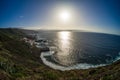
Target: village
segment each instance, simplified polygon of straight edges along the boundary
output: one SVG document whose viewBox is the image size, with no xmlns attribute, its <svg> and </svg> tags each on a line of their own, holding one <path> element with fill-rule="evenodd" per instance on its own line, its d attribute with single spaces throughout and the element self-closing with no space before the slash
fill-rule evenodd
<svg viewBox="0 0 120 80">
<path fill-rule="evenodd" d="M 49 47 L 47 46 L 48 42 L 49 41 L 43 38 L 39 38 L 38 34 L 37 36 L 35 35 L 36 36 L 31 35 L 33 36 L 30 35 L 29 37 L 27 36 L 28 37 L 23 37 L 22 40 L 27 43 L 31 45 L 32 46 L 34 46 L 40 49 L 42 50 L 40 51 L 49 51 Z"/>
</svg>

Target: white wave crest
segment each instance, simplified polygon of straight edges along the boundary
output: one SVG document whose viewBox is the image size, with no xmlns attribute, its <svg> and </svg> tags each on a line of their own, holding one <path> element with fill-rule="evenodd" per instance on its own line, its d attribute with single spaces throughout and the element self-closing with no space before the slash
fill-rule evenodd
<svg viewBox="0 0 120 80">
<path fill-rule="evenodd" d="M 120 53 L 119 51 L 117 58 L 116 56 L 115 60 L 112 61 L 115 62 L 119 60 L 120 60 Z"/>
<path fill-rule="evenodd" d="M 95 65 L 84 63 L 77 64 L 72 66 L 66 67 L 58 65 L 47 60 L 46 59 L 44 56 L 48 56 L 53 55 L 49 52 L 42 52 L 40 57 L 41 57 L 42 60 L 44 64 L 54 69 L 57 69 L 62 71 L 76 69 L 86 69 L 98 67 L 107 65 L 108 64 L 103 64 Z"/>
</svg>

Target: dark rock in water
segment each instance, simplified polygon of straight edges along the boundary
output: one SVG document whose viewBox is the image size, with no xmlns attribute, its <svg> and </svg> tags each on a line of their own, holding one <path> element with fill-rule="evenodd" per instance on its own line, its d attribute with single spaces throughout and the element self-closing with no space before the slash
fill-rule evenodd
<svg viewBox="0 0 120 80">
<path fill-rule="evenodd" d="M 46 41 L 48 40 L 43 40 L 44 43 L 48 42 Z"/>
<path fill-rule="evenodd" d="M 40 40 L 36 40 L 36 42 L 41 42 L 46 43 L 48 41 L 44 39 L 38 39 Z"/>
<path fill-rule="evenodd" d="M 42 42 L 44 40 L 36 40 L 36 42 Z"/>
<path fill-rule="evenodd" d="M 40 48 L 42 52 L 43 52 L 51 50 L 47 47 L 42 47 L 44 48 Z"/>
</svg>

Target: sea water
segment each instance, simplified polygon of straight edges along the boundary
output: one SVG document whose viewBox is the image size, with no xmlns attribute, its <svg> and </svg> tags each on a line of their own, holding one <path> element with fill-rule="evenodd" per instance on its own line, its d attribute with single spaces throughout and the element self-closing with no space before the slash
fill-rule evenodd
<svg viewBox="0 0 120 80">
<path fill-rule="evenodd" d="M 70 31 L 39 31 L 38 35 L 40 38 L 44 38 L 44 39 L 48 40 L 48 44 L 45 46 L 48 46 L 50 49 L 50 51 L 46 52 L 42 52 L 40 56 L 41 60 L 42 58 L 43 63 L 52 68 L 62 70 L 80 69 L 84 69 L 93 68 L 95 67 L 108 65 L 120 59 L 120 36 L 116 35 L 108 34 L 98 33 L 88 32 Z"/>
</svg>

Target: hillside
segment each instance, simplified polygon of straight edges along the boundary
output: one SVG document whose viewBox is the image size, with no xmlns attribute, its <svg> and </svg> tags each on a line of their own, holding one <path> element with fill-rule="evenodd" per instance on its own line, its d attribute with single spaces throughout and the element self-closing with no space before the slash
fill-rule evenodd
<svg viewBox="0 0 120 80">
<path fill-rule="evenodd" d="M 82 70 L 78 70 L 62 71 L 52 69 L 45 65 L 44 65 L 40 59 L 40 53 L 42 51 L 34 46 L 29 45 L 31 44 L 26 43 L 20 39 L 24 38 L 23 37 L 27 36 L 26 32 L 31 32 L 31 31 L 19 29 L 14 29 L 8 28 L 10 29 L 0 29 L 0 80 L 120 80 L 120 60 L 108 66 L 91 69 Z"/>
</svg>

